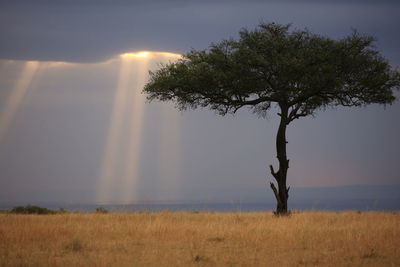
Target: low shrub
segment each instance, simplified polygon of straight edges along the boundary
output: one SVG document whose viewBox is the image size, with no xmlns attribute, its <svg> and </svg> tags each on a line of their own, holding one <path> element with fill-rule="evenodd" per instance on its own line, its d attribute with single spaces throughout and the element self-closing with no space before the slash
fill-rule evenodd
<svg viewBox="0 0 400 267">
<path fill-rule="evenodd" d="M 96 208 L 95 212 L 98 213 L 108 213 L 108 210 L 102 207 L 97 207 L 99 208 Z"/>
<path fill-rule="evenodd" d="M 49 214 L 55 214 L 56 212 L 52 210 L 45 208 L 40 207 L 38 206 L 34 206 L 29 205 L 25 206 L 17 206 L 13 208 L 9 211 L 10 213 L 19 214 L 38 214 L 42 215 Z"/>
</svg>

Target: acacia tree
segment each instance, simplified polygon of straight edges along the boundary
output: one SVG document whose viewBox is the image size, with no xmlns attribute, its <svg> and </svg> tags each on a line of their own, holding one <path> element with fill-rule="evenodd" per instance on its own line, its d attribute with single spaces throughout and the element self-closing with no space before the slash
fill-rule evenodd
<svg viewBox="0 0 400 267">
<path fill-rule="evenodd" d="M 148 100 L 173 101 L 180 110 L 207 107 L 222 115 L 235 112 L 246 105 L 255 113 L 264 118 L 273 104 L 279 108 L 280 122 L 276 138 L 276 149 L 279 167 L 276 171 L 270 164 L 270 172 L 277 182 L 278 190 L 272 181 L 270 185 L 277 200 L 276 214 L 286 214 L 290 187 L 287 187 L 287 174 L 289 166 L 286 150 L 286 127 L 296 119 L 314 114 L 318 110 L 334 106 L 362 106 L 373 103 L 384 104 L 391 104 L 395 99 L 393 91 L 400 88 L 400 73 L 392 68 L 373 46 L 374 39 L 369 36 L 361 35 L 355 31 L 350 35 L 338 41 L 312 33 L 307 30 L 290 30 L 290 25 L 261 24 L 254 30 L 241 30 L 238 40 L 231 39 L 210 45 L 208 49 L 198 51 L 193 50 L 184 55 L 177 62 L 164 65 L 158 70 L 150 73 L 150 78 L 144 89 Z"/>
</svg>

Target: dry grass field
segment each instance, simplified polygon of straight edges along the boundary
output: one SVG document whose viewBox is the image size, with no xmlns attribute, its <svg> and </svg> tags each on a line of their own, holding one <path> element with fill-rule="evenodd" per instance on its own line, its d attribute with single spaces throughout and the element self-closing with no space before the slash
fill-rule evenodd
<svg viewBox="0 0 400 267">
<path fill-rule="evenodd" d="M 85 214 L 73 213 L 50 215 L 28 215 L 0 214 L 0 266 L 6 266 L 336 266 L 400 266 L 400 213 L 359 212 L 299 212 L 286 217 L 276 217 L 271 213 L 217 213 L 160 212 L 156 213 L 113 213 L 103 214 L 89 213 Z"/>
</svg>

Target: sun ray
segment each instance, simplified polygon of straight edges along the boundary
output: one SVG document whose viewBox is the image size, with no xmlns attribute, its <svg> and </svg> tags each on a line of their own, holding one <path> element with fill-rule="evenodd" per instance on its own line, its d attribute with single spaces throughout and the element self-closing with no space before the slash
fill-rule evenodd
<svg viewBox="0 0 400 267">
<path fill-rule="evenodd" d="M 149 58 L 144 55 L 137 59 L 133 59 L 136 67 L 135 76 L 135 82 L 131 89 L 132 105 L 132 109 L 130 113 L 130 122 L 129 141 L 127 155 L 125 161 L 124 176 L 124 184 L 122 196 L 124 202 L 129 203 L 135 200 L 138 200 L 138 187 L 140 171 L 141 156 L 141 149 L 143 126 L 144 108 L 145 98 L 141 91 L 147 80 L 149 63 Z M 146 52 L 139 53 L 141 54 Z"/>
<path fill-rule="evenodd" d="M 148 71 L 150 67 L 150 62 L 154 59 L 165 61 L 172 61 L 178 59 L 181 55 L 164 52 L 160 52 L 140 51 L 142 52 L 120 54 L 120 59 L 122 63 L 120 70 L 109 130 L 100 171 L 97 197 L 97 201 L 103 203 L 117 200 L 111 198 L 112 185 L 117 185 L 117 190 L 120 194 L 118 200 L 128 204 L 140 199 L 140 171 L 143 136 L 144 112 L 145 97 L 141 92 L 148 78 Z M 174 134 L 161 140 L 169 145 L 163 145 L 161 159 L 164 163 L 159 168 L 165 170 L 169 177 L 177 177 L 178 162 L 180 162 L 179 156 L 174 151 L 174 160 L 168 159 L 167 150 L 174 149 L 179 146 L 179 134 L 177 128 L 173 126 L 174 131 L 169 128 L 165 131 L 165 135 Z M 121 143 L 122 133 L 125 128 L 128 132 L 126 145 Z M 116 160 L 123 150 L 127 155 L 119 162 Z M 172 125 L 176 125 L 179 123 L 172 117 Z M 128 127 L 124 127 L 124 122 L 128 122 Z M 125 113 L 129 111 L 129 116 Z M 127 108 L 130 103 L 130 109 Z M 165 114 L 170 114 L 169 111 Z M 173 183 L 175 187 L 176 182 Z"/>
<path fill-rule="evenodd" d="M 11 92 L 6 101 L 2 112 L 0 115 L 0 141 L 3 139 L 14 117 L 16 112 L 22 101 L 26 93 L 26 92 L 30 85 L 40 64 L 39 62 L 35 61 L 27 61 L 24 66 L 20 76 Z"/>
<path fill-rule="evenodd" d="M 121 58 L 121 65 L 117 85 L 109 129 L 102 163 L 100 173 L 97 197 L 97 201 L 102 202 L 110 201 L 111 182 L 115 178 L 116 172 L 116 161 L 118 150 L 119 141 L 121 134 L 124 118 L 128 93 L 129 84 L 132 62 L 127 58 Z"/>
</svg>

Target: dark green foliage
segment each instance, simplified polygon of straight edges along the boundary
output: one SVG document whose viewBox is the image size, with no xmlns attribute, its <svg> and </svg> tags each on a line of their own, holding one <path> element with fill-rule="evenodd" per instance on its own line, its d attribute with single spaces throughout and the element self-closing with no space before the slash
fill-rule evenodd
<svg viewBox="0 0 400 267">
<path fill-rule="evenodd" d="M 21 214 L 39 214 L 43 215 L 48 214 L 54 214 L 57 212 L 49 209 L 36 206 L 26 205 L 28 206 L 17 206 L 13 208 L 9 211 L 10 213 Z"/>
<path fill-rule="evenodd" d="M 108 213 L 108 210 L 102 207 L 98 207 L 97 209 L 96 207 L 96 213 Z"/>
<path fill-rule="evenodd" d="M 313 114 L 316 109 L 335 105 L 360 106 L 372 103 L 389 104 L 396 100 L 391 90 L 400 86 L 400 74 L 392 69 L 386 60 L 382 58 L 373 45 L 374 38 L 367 36 L 363 36 L 354 31 L 352 35 L 340 40 L 335 40 L 311 33 L 307 30 L 289 31 L 290 25 L 281 25 L 273 24 L 261 24 L 255 31 L 241 30 L 239 40 L 230 39 L 211 45 L 208 49 L 199 51 L 193 50 L 186 54 L 178 62 L 165 65 L 158 71 L 151 73 L 150 81 L 143 90 L 148 94 L 148 100 L 173 100 L 180 109 L 203 107 L 208 107 L 223 115 L 227 113 L 233 113 L 243 106 L 247 106 L 263 117 L 274 102 L 287 106 L 290 110 L 290 120 Z"/>
</svg>

